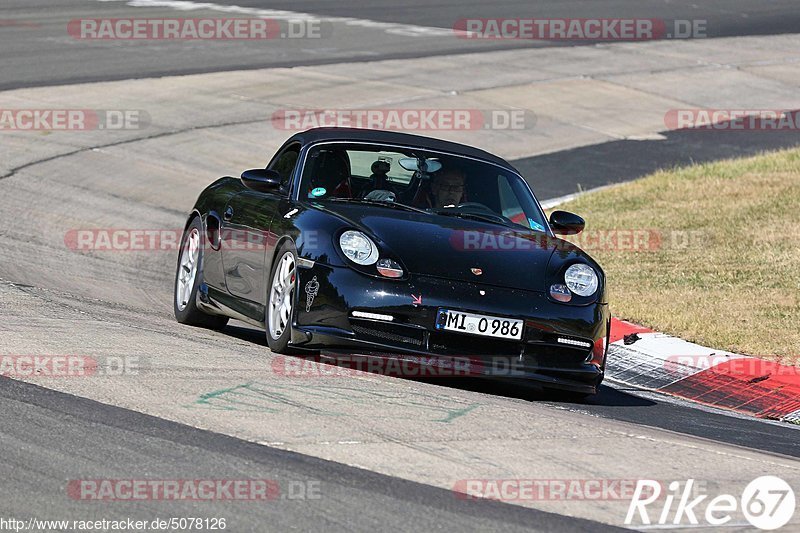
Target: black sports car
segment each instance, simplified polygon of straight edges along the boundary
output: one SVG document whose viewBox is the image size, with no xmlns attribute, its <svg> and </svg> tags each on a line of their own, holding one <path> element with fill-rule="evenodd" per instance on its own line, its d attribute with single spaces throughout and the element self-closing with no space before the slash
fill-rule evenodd
<svg viewBox="0 0 800 533">
<path fill-rule="evenodd" d="M 584 394 L 594 394 L 603 378 L 610 322 L 603 271 L 591 257 L 554 234 L 576 234 L 584 228 L 583 218 L 558 210 L 548 220 L 524 178 L 505 160 L 473 147 L 414 135 L 370 130 L 321 128 L 295 134 L 283 145 L 265 169 L 246 170 L 240 178 L 222 177 L 202 191 L 186 224 L 176 273 L 174 311 L 180 323 L 220 328 L 232 317 L 266 329 L 269 348 L 278 354 L 303 349 L 430 362 L 466 358 L 481 375 L 529 379 L 542 385 Z"/>
</svg>

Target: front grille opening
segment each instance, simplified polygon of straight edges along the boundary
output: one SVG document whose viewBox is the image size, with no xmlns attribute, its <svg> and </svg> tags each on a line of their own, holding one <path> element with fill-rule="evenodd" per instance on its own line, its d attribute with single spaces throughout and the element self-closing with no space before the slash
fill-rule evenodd
<svg viewBox="0 0 800 533">
<path fill-rule="evenodd" d="M 430 340 L 430 352 L 449 355 L 501 356 L 518 356 L 521 351 L 521 341 L 499 339 L 439 331 L 431 333 Z"/>
<path fill-rule="evenodd" d="M 424 331 L 417 328 L 397 324 L 374 321 L 362 320 L 351 320 L 351 326 L 358 339 L 370 342 L 402 346 L 417 349 L 423 349 L 425 344 Z"/>
<path fill-rule="evenodd" d="M 577 348 L 569 345 L 535 344 L 530 344 L 525 347 L 524 358 L 525 363 L 540 368 L 568 368 L 577 369 L 581 368 L 590 354 L 591 350 Z"/>
</svg>

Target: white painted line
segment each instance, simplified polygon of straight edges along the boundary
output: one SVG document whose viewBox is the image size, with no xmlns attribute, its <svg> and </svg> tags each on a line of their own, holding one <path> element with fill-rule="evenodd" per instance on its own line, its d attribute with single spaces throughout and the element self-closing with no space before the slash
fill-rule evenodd
<svg viewBox="0 0 800 533">
<path fill-rule="evenodd" d="M 611 344 L 646 353 L 649 356 L 663 360 L 683 356 L 687 357 L 685 364 L 707 368 L 706 362 L 690 362 L 689 357 L 699 360 L 703 357 L 712 357 L 716 364 L 732 358 L 744 358 L 745 356 L 722 350 L 717 350 L 686 341 L 680 338 L 656 332 L 650 333 L 638 333 L 639 340 L 630 345 L 624 345 L 624 338 Z"/>
<path fill-rule="evenodd" d="M 543 209 L 548 210 L 556 207 L 561 204 L 571 201 L 583 195 L 619 186 L 624 183 L 614 183 L 616 184 L 609 184 L 562 196 L 546 200 L 540 202 Z M 629 183 L 631 182 L 624 182 Z"/>
<path fill-rule="evenodd" d="M 617 381 L 652 390 L 657 390 L 707 369 L 730 360 L 745 357 L 731 352 L 715 350 L 660 333 L 638 333 L 639 340 L 627 346 L 622 339 L 609 345 L 608 376 Z"/>
<path fill-rule="evenodd" d="M 800 424 L 800 410 L 798 410 L 786 416 L 781 419 L 782 421 L 796 424 Z"/>
<path fill-rule="evenodd" d="M 218 4 L 211 2 L 198 2 L 187 0 L 96 0 L 100 2 L 124 2 L 131 7 L 154 8 L 166 8 L 178 11 L 189 11 L 204 10 L 230 14 L 245 15 L 262 18 L 289 21 L 313 20 L 340 23 L 350 26 L 381 30 L 389 34 L 418 37 L 423 36 L 454 36 L 453 29 L 447 28 L 431 27 L 407 24 L 377 21 L 357 18 L 322 15 L 284 10 L 268 9 Z"/>
<path fill-rule="evenodd" d="M 666 136 L 660 133 L 656 132 L 652 132 L 650 133 L 642 133 L 644 134 L 626 136 L 624 140 L 641 141 L 660 141 L 668 139 Z"/>
</svg>

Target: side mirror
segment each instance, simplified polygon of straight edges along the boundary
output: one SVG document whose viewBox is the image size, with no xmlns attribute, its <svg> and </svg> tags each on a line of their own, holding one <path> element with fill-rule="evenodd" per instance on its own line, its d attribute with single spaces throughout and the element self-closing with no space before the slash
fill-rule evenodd
<svg viewBox="0 0 800 533">
<path fill-rule="evenodd" d="M 575 214 L 569 212 L 557 210 L 551 213 L 549 221 L 552 229 L 554 233 L 564 235 L 572 235 L 580 233 L 585 228 L 585 222 L 583 218 Z"/>
<path fill-rule="evenodd" d="M 281 178 L 277 171 L 264 169 L 251 169 L 243 172 L 241 176 L 241 180 L 246 187 L 259 192 L 273 192 L 279 189 L 281 185 Z"/>
</svg>

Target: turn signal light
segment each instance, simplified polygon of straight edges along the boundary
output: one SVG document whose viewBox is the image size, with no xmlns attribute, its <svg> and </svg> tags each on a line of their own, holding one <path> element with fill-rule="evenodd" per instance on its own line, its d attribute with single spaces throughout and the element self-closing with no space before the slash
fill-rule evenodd
<svg viewBox="0 0 800 533">
<path fill-rule="evenodd" d="M 572 296 L 571 292 L 566 285 L 562 284 L 553 284 L 550 288 L 550 296 L 557 301 L 565 303 L 571 301 Z"/>
<path fill-rule="evenodd" d="M 398 278 L 403 276 L 404 272 L 401 266 L 396 262 L 390 259 L 383 258 L 379 260 L 376 265 L 378 271 L 382 276 L 390 278 Z"/>
</svg>

